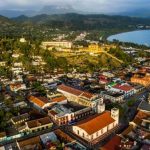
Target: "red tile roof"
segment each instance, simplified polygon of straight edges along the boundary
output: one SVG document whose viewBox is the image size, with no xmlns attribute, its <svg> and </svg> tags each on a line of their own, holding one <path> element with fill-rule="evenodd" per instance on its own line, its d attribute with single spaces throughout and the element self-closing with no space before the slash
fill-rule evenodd
<svg viewBox="0 0 150 150">
<path fill-rule="evenodd" d="M 58 88 L 60 90 L 62 90 L 75 95 L 78 96 L 82 94 L 83 92 L 77 89 L 67 86 L 63 84 L 61 85 L 59 85 Z"/>
<path fill-rule="evenodd" d="M 28 100 L 34 103 L 40 107 L 42 107 L 49 102 L 47 98 L 45 97 L 40 97 L 30 96 L 29 95 Z"/>
<path fill-rule="evenodd" d="M 139 111 L 138 112 L 133 121 L 135 124 L 140 125 L 141 124 L 143 119 L 148 119 L 150 116 L 150 114 L 145 112 Z"/>
<path fill-rule="evenodd" d="M 40 144 L 40 137 L 38 136 L 36 137 L 30 138 L 26 140 L 19 141 L 18 144 L 21 149 L 24 149 L 28 146 L 34 145 L 38 145 L 41 149 L 38 150 L 42 150 L 42 148 L 41 147 Z"/>
<path fill-rule="evenodd" d="M 51 99 L 52 102 L 59 102 L 63 101 L 67 99 L 65 96 L 59 96 L 61 97 L 56 97 Z"/>
<path fill-rule="evenodd" d="M 67 134 L 62 131 L 63 130 L 58 129 L 54 131 L 57 136 L 62 138 L 63 139 L 68 141 L 66 142 L 73 142 L 75 140 L 73 139 Z"/>
<path fill-rule="evenodd" d="M 78 96 L 82 95 L 83 96 L 90 99 L 91 98 L 94 96 L 92 93 L 87 92 L 83 91 L 70 87 L 63 84 L 61 85 L 60 86 L 59 84 L 58 89 L 72 94 Z"/>
<path fill-rule="evenodd" d="M 131 86 L 127 85 L 122 85 L 116 84 L 118 85 L 113 86 L 113 88 L 119 89 L 127 92 L 128 91 L 135 89 Z"/>
<path fill-rule="evenodd" d="M 94 96 L 93 94 L 86 92 L 84 92 L 80 95 L 83 97 L 90 99 Z"/>
<path fill-rule="evenodd" d="M 120 137 L 116 135 L 117 136 L 115 136 L 107 143 L 100 149 L 103 150 L 119 150 L 119 149 L 118 145 L 119 146 L 121 142 L 121 137 Z"/>
<path fill-rule="evenodd" d="M 105 112 L 104 113 L 99 115 L 100 114 L 87 118 L 89 119 L 86 119 L 78 123 L 76 126 L 78 126 L 78 127 L 83 129 L 84 130 L 90 135 L 102 129 L 112 123 L 116 121 L 112 118 L 111 117 L 111 113 L 107 111 Z"/>
<path fill-rule="evenodd" d="M 38 127 L 44 125 L 52 123 L 51 122 L 51 121 L 49 117 L 45 117 L 43 118 L 42 118 L 35 120 L 28 121 L 27 124 L 29 128 L 33 128 Z"/>
</svg>

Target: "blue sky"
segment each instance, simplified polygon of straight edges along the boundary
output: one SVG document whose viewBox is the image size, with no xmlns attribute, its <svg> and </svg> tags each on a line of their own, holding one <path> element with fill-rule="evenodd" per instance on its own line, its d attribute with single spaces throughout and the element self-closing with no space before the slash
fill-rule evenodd
<svg viewBox="0 0 150 150">
<path fill-rule="evenodd" d="M 76 9 L 85 11 L 94 12 L 120 12 L 132 10 L 141 9 L 149 9 L 150 7 L 150 0 L 0 0 L 0 9 L 39 9 L 46 5 L 57 4 L 66 5 L 70 5 Z"/>
</svg>

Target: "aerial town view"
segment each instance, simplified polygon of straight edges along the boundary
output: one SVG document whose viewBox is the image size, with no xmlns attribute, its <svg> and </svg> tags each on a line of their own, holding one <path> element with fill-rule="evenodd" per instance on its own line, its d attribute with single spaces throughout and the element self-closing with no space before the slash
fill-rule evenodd
<svg viewBox="0 0 150 150">
<path fill-rule="evenodd" d="M 0 0 L 0 150 L 150 150 L 150 8 L 150 0 L 44 0 Z"/>
</svg>

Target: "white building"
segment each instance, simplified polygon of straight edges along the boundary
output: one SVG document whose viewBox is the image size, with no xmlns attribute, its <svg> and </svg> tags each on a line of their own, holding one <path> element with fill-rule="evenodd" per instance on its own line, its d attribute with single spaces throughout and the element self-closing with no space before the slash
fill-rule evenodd
<svg viewBox="0 0 150 150">
<path fill-rule="evenodd" d="M 2 67 L 6 66 L 6 61 L 1 61 L 0 64 L 1 68 Z"/>
<path fill-rule="evenodd" d="M 109 85 L 106 86 L 106 90 L 110 90 L 109 91 L 118 93 L 121 92 L 124 94 L 124 97 L 128 97 L 131 96 L 136 93 L 136 90 L 131 86 L 127 84 L 114 84 L 113 86 Z"/>
<path fill-rule="evenodd" d="M 52 105 L 52 104 L 48 98 L 44 97 L 40 97 L 32 96 L 32 95 L 28 97 L 28 101 L 29 99 L 30 103 L 34 104 L 32 105 L 39 110 L 41 110 L 48 107 Z"/>
<path fill-rule="evenodd" d="M 50 42 L 42 42 L 42 46 L 45 50 L 47 47 L 56 47 L 67 48 L 71 48 L 72 46 L 72 42 L 64 41 L 61 42 L 57 41 L 52 41 Z"/>
<path fill-rule="evenodd" d="M 17 75 L 23 73 L 23 71 L 24 69 L 20 67 L 12 67 L 11 69 L 13 73 L 13 74 Z"/>
<path fill-rule="evenodd" d="M 89 115 L 94 113 L 94 111 L 89 107 L 85 107 L 78 105 L 74 103 L 75 104 L 71 105 L 68 103 L 66 104 L 58 104 L 51 108 L 50 109 L 48 112 L 49 115 L 54 122 L 58 125 L 62 125 L 75 123 L 78 120 L 86 116 L 90 116 Z"/>
<path fill-rule="evenodd" d="M 23 66 L 22 62 L 15 62 L 14 65 L 14 67 L 22 67 Z"/>
<path fill-rule="evenodd" d="M 115 75 L 109 72 L 103 72 L 102 74 L 105 76 L 109 78 L 113 78 L 114 76 Z"/>
<path fill-rule="evenodd" d="M 57 89 L 57 91 L 61 93 L 66 97 L 67 97 L 68 101 L 72 101 L 77 103 L 81 105 L 93 108 L 95 108 L 97 104 L 100 100 L 100 97 L 97 95 L 95 95 L 91 93 L 84 91 L 79 90 L 65 85 L 59 85 Z"/>
<path fill-rule="evenodd" d="M 110 133 L 117 127 L 119 120 L 119 110 L 115 108 L 110 111 L 112 112 L 106 111 L 102 112 L 101 114 L 98 114 L 94 116 L 92 116 L 84 120 L 79 122 L 79 123 L 72 127 L 73 133 L 77 135 L 85 140 L 89 142 L 91 142 L 100 138 L 106 134 Z M 102 110 L 104 109 L 102 106 Z"/>
<path fill-rule="evenodd" d="M 114 103 L 118 102 L 120 102 L 118 103 L 123 102 L 124 97 L 124 93 L 122 92 L 116 92 L 106 91 L 102 91 L 101 94 L 104 99 L 107 99 Z"/>
<path fill-rule="evenodd" d="M 24 38 L 20 38 L 20 42 L 23 43 L 27 42 L 26 41 L 26 39 Z"/>
<path fill-rule="evenodd" d="M 26 89 L 26 85 L 21 83 L 13 83 L 15 84 L 10 84 L 10 90 L 16 92 L 20 90 L 25 90 Z"/>
</svg>

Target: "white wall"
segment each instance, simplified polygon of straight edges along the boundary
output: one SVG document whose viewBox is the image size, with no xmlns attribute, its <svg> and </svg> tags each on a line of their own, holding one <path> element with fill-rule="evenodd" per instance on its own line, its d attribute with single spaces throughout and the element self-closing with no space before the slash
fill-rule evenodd
<svg viewBox="0 0 150 150">
<path fill-rule="evenodd" d="M 77 126 L 73 126 L 72 128 L 74 133 L 81 137 L 82 138 L 88 141 L 90 141 L 94 140 L 98 138 L 102 135 L 106 133 L 108 133 L 106 132 L 112 129 L 113 129 L 113 125 L 115 124 L 115 125 L 118 123 L 113 123 L 115 122 L 112 123 L 109 125 L 105 127 L 97 132 L 93 133 L 95 134 L 90 135 L 85 131 Z M 84 136 L 83 138 L 83 134 L 84 132 Z M 79 130 L 79 135 L 78 133 Z"/>
</svg>

